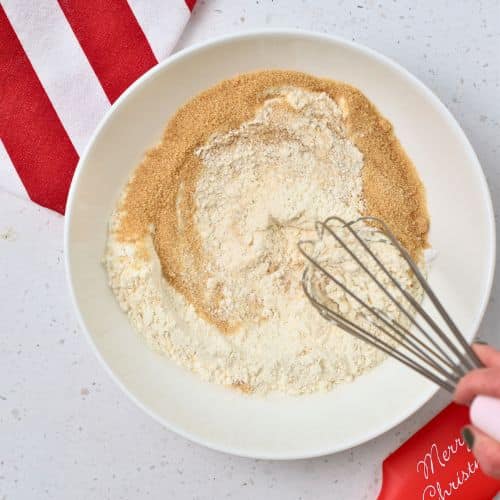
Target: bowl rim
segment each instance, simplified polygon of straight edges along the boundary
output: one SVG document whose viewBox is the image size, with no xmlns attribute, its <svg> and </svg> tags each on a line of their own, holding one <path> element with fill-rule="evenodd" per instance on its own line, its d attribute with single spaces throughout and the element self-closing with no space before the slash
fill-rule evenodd
<svg viewBox="0 0 500 500">
<path fill-rule="evenodd" d="M 76 297 L 71 269 L 71 248 L 70 237 L 72 218 L 79 179 L 94 143 L 117 108 L 142 84 L 179 59 L 189 57 L 193 52 L 243 39 L 257 39 L 261 37 L 297 37 L 311 40 L 326 41 L 361 52 L 378 62 L 398 72 L 420 90 L 445 117 L 448 125 L 454 129 L 474 163 L 488 219 L 489 246 L 488 250 L 490 259 L 488 263 L 484 297 L 475 319 L 473 331 L 476 335 L 488 305 L 493 284 L 496 260 L 496 231 L 492 199 L 484 172 L 473 148 L 464 132 L 451 112 L 427 86 L 401 65 L 390 58 L 364 45 L 337 36 L 299 29 L 279 28 L 265 28 L 245 31 L 213 38 L 193 44 L 176 52 L 157 64 L 132 83 L 109 108 L 98 124 L 80 157 L 71 182 L 66 205 L 64 228 L 64 253 L 65 267 L 70 298 L 80 326 L 92 350 L 110 377 L 135 404 L 158 423 L 181 436 L 208 448 L 233 455 L 250 458 L 274 460 L 288 460 L 312 458 L 339 452 L 358 446 L 384 434 L 410 417 L 434 396 L 438 391 L 439 387 L 431 387 L 404 412 L 391 419 L 383 426 L 374 431 L 364 434 L 347 446 L 328 445 L 322 448 L 300 452 L 255 452 L 243 450 L 203 438 L 167 421 L 151 409 L 130 391 L 127 387 L 115 374 L 99 350 L 91 335 L 81 311 Z"/>
</svg>

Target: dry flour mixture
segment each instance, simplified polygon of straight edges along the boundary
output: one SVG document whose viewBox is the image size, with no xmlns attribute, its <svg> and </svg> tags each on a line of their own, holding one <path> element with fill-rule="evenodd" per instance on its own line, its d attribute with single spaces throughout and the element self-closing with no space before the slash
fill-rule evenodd
<svg viewBox="0 0 500 500">
<path fill-rule="evenodd" d="M 305 264 L 297 249 L 296 241 L 314 235 L 313 221 L 335 215 L 351 221 L 364 214 L 382 215 L 416 257 L 426 244 L 427 216 L 421 183 L 388 124 L 362 94 L 348 86 L 291 72 L 260 72 L 223 82 L 182 107 L 168 126 L 162 143 L 148 154 L 131 179 L 111 219 L 105 259 L 110 285 L 135 329 L 145 337 L 151 346 L 205 379 L 255 393 L 274 391 L 297 394 L 329 389 L 335 384 L 349 381 L 380 363 L 384 355 L 323 320 L 303 295 L 300 280 Z M 380 290 L 367 286 L 365 277 L 346 262 L 337 268 L 355 290 L 382 309 L 391 306 Z M 393 273 L 411 287 L 404 262 L 392 248 L 381 245 Z M 406 198 L 406 207 L 396 213 L 394 204 Z M 351 307 L 339 293 L 339 308 Z M 232 112 L 230 118 L 221 107 L 221 103 Z M 357 110 L 364 122 L 351 115 Z M 376 170 L 383 180 L 373 178 Z"/>
</svg>

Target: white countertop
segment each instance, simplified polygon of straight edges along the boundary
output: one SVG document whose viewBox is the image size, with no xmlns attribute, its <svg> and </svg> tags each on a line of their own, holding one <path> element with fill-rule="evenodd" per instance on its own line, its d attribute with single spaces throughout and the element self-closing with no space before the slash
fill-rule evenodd
<svg viewBox="0 0 500 500">
<path fill-rule="evenodd" d="M 160 426 L 128 400 L 104 372 L 79 329 L 67 295 L 62 253 L 63 217 L 0 191 L 0 316 L 3 320 L 0 337 L 0 500 L 49 499 L 114 499 L 128 498 L 175 499 L 374 499 L 379 488 L 381 460 L 446 404 L 447 396 L 441 393 L 409 420 L 377 439 L 346 452 L 322 458 L 290 462 L 273 462 L 239 458 L 208 450 L 179 437 Z M 452 111 L 471 141 L 486 173 L 497 214 L 500 208 L 500 2 L 469 0 L 428 2 L 367 0 L 347 1 L 200 0 L 181 42 L 179 48 L 222 34 L 265 27 L 294 27 L 334 34 L 369 46 L 399 62 L 429 86 Z M 500 296 L 500 280 L 497 275 L 492 297 L 479 336 L 500 347 L 500 309 L 495 302 Z"/>
</svg>

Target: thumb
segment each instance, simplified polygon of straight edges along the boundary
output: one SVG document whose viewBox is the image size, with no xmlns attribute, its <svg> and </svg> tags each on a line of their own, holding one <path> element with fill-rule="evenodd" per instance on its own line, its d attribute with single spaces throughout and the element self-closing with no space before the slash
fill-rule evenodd
<svg viewBox="0 0 500 500">
<path fill-rule="evenodd" d="M 481 431 L 477 428 L 471 425 L 470 425 L 462 429 L 462 435 L 467 445 L 471 449 L 478 461 L 481 470 L 487 475 L 500 480 L 500 443 Z"/>
</svg>

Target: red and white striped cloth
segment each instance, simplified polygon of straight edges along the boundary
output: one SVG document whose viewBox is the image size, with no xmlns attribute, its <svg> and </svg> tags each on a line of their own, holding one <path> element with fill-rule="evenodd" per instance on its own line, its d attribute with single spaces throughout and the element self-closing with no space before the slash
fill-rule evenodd
<svg viewBox="0 0 500 500">
<path fill-rule="evenodd" d="M 131 83 L 171 52 L 188 20 L 196 0 L 1 0 L 0 12 L 0 187 L 30 199 L 43 206 L 64 213 L 67 194 L 76 164 L 94 129 L 108 108 Z"/>
</svg>

